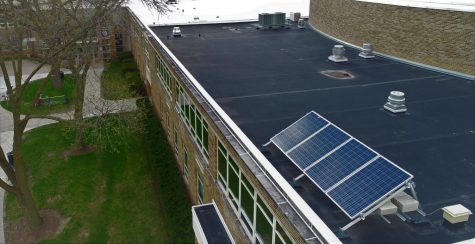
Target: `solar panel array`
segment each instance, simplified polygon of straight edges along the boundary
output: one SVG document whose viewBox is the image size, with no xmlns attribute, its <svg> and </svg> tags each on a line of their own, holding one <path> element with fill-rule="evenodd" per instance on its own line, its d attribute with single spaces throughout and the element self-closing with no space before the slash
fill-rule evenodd
<svg viewBox="0 0 475 244">
<path fill-rule="evenodd" d="M 318 114 L 312 111 L 291 125 L 275 136 L 271 140 L 281 151 L 285 153 L 294 164 L 307 176 L 337 205 L 352 219 L 356 217 L 389 194 L 402 187 L 413 176 L 371 149 Z"/>
</svg>

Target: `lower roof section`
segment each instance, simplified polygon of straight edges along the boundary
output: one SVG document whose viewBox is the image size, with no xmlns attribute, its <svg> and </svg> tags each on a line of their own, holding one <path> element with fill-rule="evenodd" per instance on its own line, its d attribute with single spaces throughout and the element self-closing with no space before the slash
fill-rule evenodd
<svg viewBox="0 0 475 244">
<path fill-rule="evenodd" d="M 209 204 L 199 205 L 192 207 L 193 225 L 195 235 L 198 239 L 198 243 L 203 244 L 209 243 L 210 244 L 233 244 L 234 241 L 228 230 L 226 225 L 214 202 Z"/>
<path fill-rule="evenodd" d="M 461 228 L 452 228 L 443 221 L 439 208 L 460 203 L 471 210 L 475 209 L 475 199 L 473 178 L 475 174 L 475 81 L 426 70 L 379 57 L 369 60 L 358 57 L 358 50 L 347 49 L 348 63 L 333 63 L 327 59 L 335 42 L 326 38 L 309 28 L 301 29 L 292 26 L 288 29 L 256 29 L 256 23 L 222 23 L 224 24 L 181 26 L 182 38 L 171 38 L 172 27 L 152 27 L 154 32 L 250 139 L 257 146 L 267 143 L 270 138 L 308 112 L 314 110 L 389 159 L 413 174 L 422 208 L 425 212 L 433 214 L 423 218 L 425 225 L 404 222 L 396 216 L 387 217 L 391 225 L 379 216 L 369 216 L 362 222 L 348 230 L 349 242 L 455 242 L 475 237 L 475 222 L 473 218 Z M 304 176 L 294 188 L 334 232 L 350 220 L 319 190 Z M 268 159 L 285 179 L 290 180 L 299 175 L 299 170 L 278 150 L 271 147 L 262 149 Z M 382 108 L 392 90 L 405 91 L 408 110 L 405 114 L 395 115 L 386 111 Z M 322 71 L 340 71 L 350 73 L 352 79 L 336 79 L 323 75 Z"/>
</svg>

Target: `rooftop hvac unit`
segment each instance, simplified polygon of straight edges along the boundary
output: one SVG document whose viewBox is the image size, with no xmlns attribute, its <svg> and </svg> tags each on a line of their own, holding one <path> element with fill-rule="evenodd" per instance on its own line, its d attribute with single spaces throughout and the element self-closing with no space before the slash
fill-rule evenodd
<svg viewBox="0 0 475 244">
<path fill-rule="evenodd" d="M 290 20 L 293 21 L 297 21 L 299 20 L 301 16 L 300 12 L 290 12 L 289 17 Z"/>
<path fill-rule="evenodd" d="M 286 14 L 281 12 L 277 12 L 271 15 L 273 15 L 273 20 L 272 22 L 273 26 L 279 26 L 284 27 L 286 19 L 285 20 Z"/>
<path fill-rule="evenodd" d="M 272 15 L 268 13 L 263 13 L 259 14 L 259 25 L 263 26 L 261 27 L 266 27 L 271 25 L 272 23 Z"/>
<path fill-rule="evenodd" d="M 258 17 L 259 23 L 259 25 L 263 28 L 280 27 L 284 27 L 285 25 L 285 13 L 277 12 L 275 13 L 270 14 L 268 13 L 263 13 L 259 14 L 259 19 Z"/>
</svg>

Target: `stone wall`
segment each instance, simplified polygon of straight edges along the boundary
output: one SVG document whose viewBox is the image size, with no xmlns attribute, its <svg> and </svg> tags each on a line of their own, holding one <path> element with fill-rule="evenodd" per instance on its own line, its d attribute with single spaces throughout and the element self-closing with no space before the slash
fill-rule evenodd
<svg viewBox="0 0 475 244">
<path fill-rule="evenodd" d="M 341 40 L 360 46 L 365 42 L 373 43 L 375 51 L 421 63 L 469 74 L 475 76 L 475 13 L 443 10 L 438 10 L 388 5 L 384 4 L 361 2 L 353 0 L 311 0 L 310 7 L 310 17 L 309 21 L 312 26 L 321 31 Z"/>
</svg>

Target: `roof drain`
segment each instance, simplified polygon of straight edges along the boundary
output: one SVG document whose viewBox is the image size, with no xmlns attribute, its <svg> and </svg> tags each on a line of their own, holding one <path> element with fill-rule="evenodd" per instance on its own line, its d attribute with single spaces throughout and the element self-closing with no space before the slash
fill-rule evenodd
<svg viewBox="0 0 475 244">
<path fill-rule="evenodd" d="M 349 72 L 345 70 L 324 70 L 326 71 L 321 71 L 320 73 L 328 77 L 330 77 L 336 79 L 346 80 L 347 79 L 351 79 L 355 78 L 355 76 Z"/>
<path fill-rule="evenodd" d="M 359 54 L 359 56 L 364 58 L 367 59 L 373 58 L 375 57 L 373 53 L 373 45 L 370 43 L 364 43 L 362 49 L 362 50 Z"/>
<path fill-rule="evenodd" d="M 343 45 L 334 45 L 333 49 L 332 50 L 332 55 L 328 57 L 328 59 L 334 62 L 344 62 L 348 61 L 348 59 L 345 55 L 345 49 Z"/>
<path fill-rule="evenodd" d="M 388 95 L 388 100 L 386 104 L 384 104 L 384 109 L 385 109 L 393 113 L 402 113 L 407 111 L 407 108 L 405 104 L 405 95 L 403 92 L 399 91 L 391 91 L 389 97 Z"/>
</svg>

